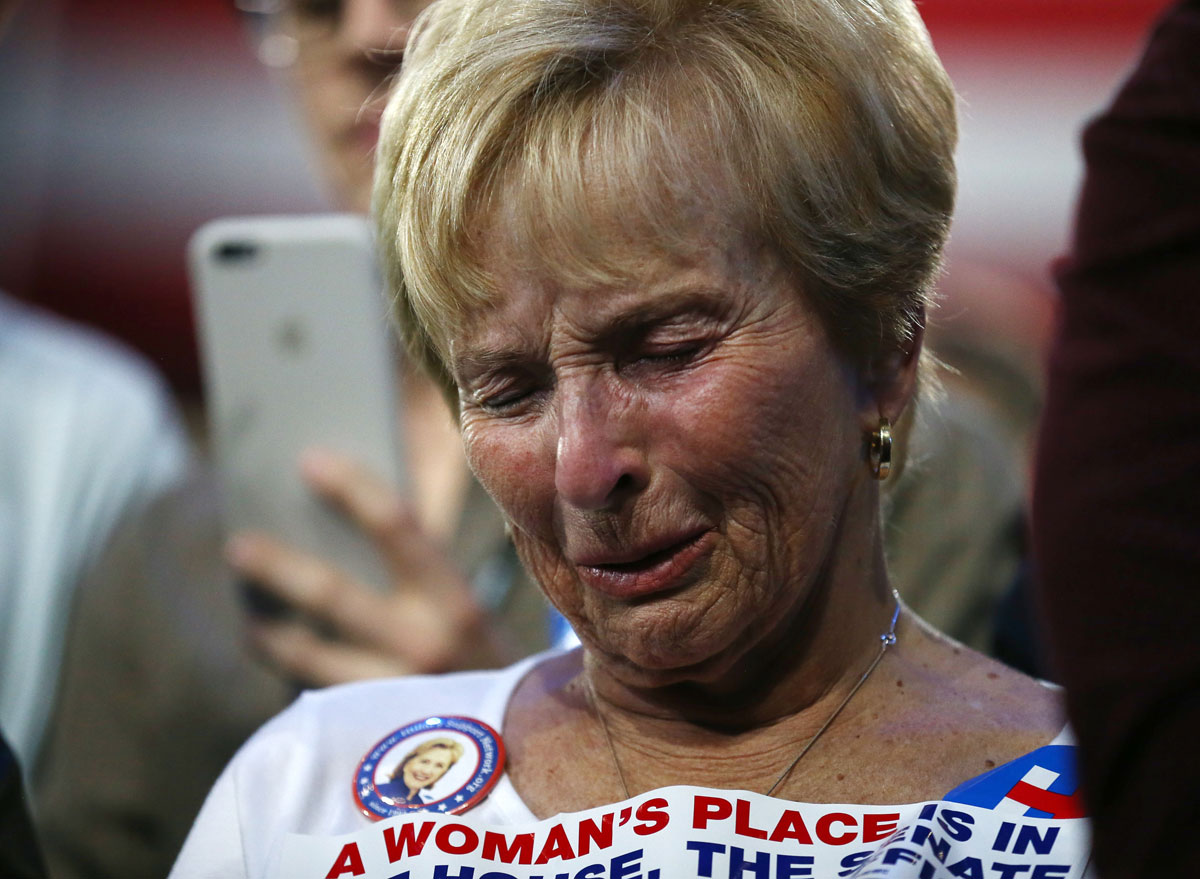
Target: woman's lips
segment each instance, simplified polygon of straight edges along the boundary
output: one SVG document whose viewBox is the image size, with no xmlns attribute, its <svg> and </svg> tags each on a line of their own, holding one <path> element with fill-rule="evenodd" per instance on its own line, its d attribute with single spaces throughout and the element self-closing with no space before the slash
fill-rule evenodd
<svg viewBox="0 0 1200 879">
<path fill-rule="evenodd" d="M 635 599 L 673 588 L 683 583 L 692 569 L 710 553 L 714 539 L 711 531 L 703 530 L 667 542 L 660 548 L 649 547 L 634 553 L 632 560 L 610 561 L 589 558 L 586 563 L 577 563 L 576 568 L 584 584 L 611 597 L 619 599 Z"/>
</svg>

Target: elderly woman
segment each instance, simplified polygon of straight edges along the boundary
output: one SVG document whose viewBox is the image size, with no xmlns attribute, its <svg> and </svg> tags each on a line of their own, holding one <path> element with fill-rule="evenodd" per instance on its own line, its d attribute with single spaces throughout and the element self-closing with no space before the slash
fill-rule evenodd
<svg viewBox="0 0 1200 879">
<path fill-rule="evenodd" d="M 630 800 L 648 821 L 660 789 L 742 790 L 795 804 L 957 803 L 987 809 L 1003 800 L 1025 816 L 1024 784 L 1041 791 L 1040 817 L 1077 817 L 1068 767 L 1048 768 L 1040 757 L 1062 728 L 1059 700 L 1051 689 L 956 645 L 907 612 L 890 585 L 881 543 L 879 483 L 890 470 L 890 431 L 920 384 L 923 320 L 954 202 L 954 95 L 909 0 L 440 0 L 421 25 L 385 118 L 375 190 L 381 242 L 408 347 L 442 385 L 457 415 L 472 469 L 502 509 L 523 562 L 582 638 L 582 650 L 533 658 L 505 671 L 367 683 L 308 695 L 245 746 L 211 794 L 173 875 L 269 876 L 274 864 L 305 864 L 313 876 L 393 875 L 432 838 L 448 861 L 434 875 L 466 875 L 468 841 L 485 832 Z M 461 790 L 458 822 L 427 838 L 431 825 L 379 804 L 379 765 L 407 739 L 445 728 L 475 744 L 473 781 Z M 949 876 L 1078 876 L 1075 854 L 1054 847 L 1058 834 L 999 825 Z M 386 866 L 375 867 L 356 841 L 336 844 L 328 861 L 291 852 L 301 841 L 363 831 L 374 818 L 388 821 Z M 1060 862 L 996 874 L 982 852 L 1046 853 Z M 713 875 L 713 848 L 707 857 L 666 875 Z M 989 804 L 977 796 L 982 775 L 1009 786 Z M 912 870 L 871 875 L 934 876 L 935 867 L 884 855 Z M 850 839 L 826 832 L 806 844 L 836 846 Z M 967 818 L 936 832 L 960 842 Z M 838 826 L 867 826 L 842 805 Z M 874 857 L 866 850 L 840 862 L 847 870 Z M 561 845 L 536 863 L 566 859 Z M 889 845 L 921 836 L 896 831 Z"/>
</svg>

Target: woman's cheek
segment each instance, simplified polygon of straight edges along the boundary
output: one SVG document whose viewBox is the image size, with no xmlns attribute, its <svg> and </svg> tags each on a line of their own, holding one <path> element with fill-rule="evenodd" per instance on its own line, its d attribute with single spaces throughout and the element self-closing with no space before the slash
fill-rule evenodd
<svg viewBox="0 0 1200 879">
<path fill-rule="evenodd" d="M 547 600 L 570 620 L 574 626 L 579 624 L 581 605 L 581 594 L 574 568 L 567 563 L 557 545 L 538 539 L 529 533 L 518 529 L 513 532 L 513 542 L 522 565 L 526 571 L 538 584 Z"/>
<path fill-rule="evenodd" d="M 528 425 L 495 423 L 478 416 L 463 419 L 463 439 L 467 460 L 475 476 L 515 528 L 538 533 L 552 524 L 552 497 L 554 485 L 553 455 L 547 455 L 536 431 Z"/>
<path fill-rule="evenodd" d="M 778 514 L 795 515 L 796 494 L 819 491 L 821 457 L 836 454 L 846 444 L 842 420 L 832 415 L 845 405 L 846 390 L 839 382 L 832 362 L 803 346 L 798 350 L 781 344 L 771 349 L 748 346 L 697 374 L 699 380 L 671 403 L 672 426 L 658 425 L 657 435 L 672 437 L 679 447 L 672 453 L 691 484 L 735 507 L 725 512 L 755 521 L 742 523 L 766 529 L 766 519 Z"/>
<path fill-rule="evenodd" d="M 779 420 L 766 401 L 775 396 L 772 392 L 773 376 L 763 371 L 723 361 L 689 377 L 688 381 L 660 395 L 650 406 L 652 416 L 649 431 L 661 447 L 687 460 L 721 468 L 725 465 L 739 470 L 764 451 L 762 440 L 766 437 L 778 437 Z"/>
</svg>

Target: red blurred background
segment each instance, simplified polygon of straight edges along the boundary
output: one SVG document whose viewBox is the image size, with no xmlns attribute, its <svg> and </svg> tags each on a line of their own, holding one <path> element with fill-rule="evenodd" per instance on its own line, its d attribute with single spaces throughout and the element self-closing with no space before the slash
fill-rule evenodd
<svg viewBox="0 0 1200 879">
<path fill-rule="evenodd" d="M 185 395 L 197 391 L 198 374 L 183 256 L 189 234 L 206 219 L 229 214 L 316 210 L 325 206 L 285 95 L 254 56 L 254 41 L 228 0 L 26 0 L 0 49 L 0 288 L 121 336 L 150 357 Z M 968 332 L 1001 335 L 1035 353 L 1044 337 L 1053 305 L 1045 278 L 1047 264 L 1064 246 L 1081 167 L 1077 146 L 1080 124 L 1106 100 L 1166 0 L 922 0 L 920 7 L 962 97 L 961 197 L 940 321 Z"/>
</svg>

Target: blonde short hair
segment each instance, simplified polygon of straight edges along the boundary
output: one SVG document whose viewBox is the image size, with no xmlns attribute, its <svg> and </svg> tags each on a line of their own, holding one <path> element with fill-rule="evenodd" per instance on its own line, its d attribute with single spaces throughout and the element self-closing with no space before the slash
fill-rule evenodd
<svg viewBox="0 0 1200 879">
<path fill-rule="evenodd" d="M 619 282 L 619 251 L 597 229 L 615 229 L 668 248 L 687 247 L 687 216 L 697 207 L 717 205 L 731 224 L 777 252 L 824 320 L 836 345 L 857 360 L 914 337 L 930 299 L 954 203 L 955 96 L 911 0 L 438 0 L 419 23 L 384 119 L 373 194 L 381 254 L 408 349 L 455 398 L 446 358 L 453 333 L 495 294 L 479 239 L 499 217 L 527 257 L 566 281 Z"/>
</svg>

